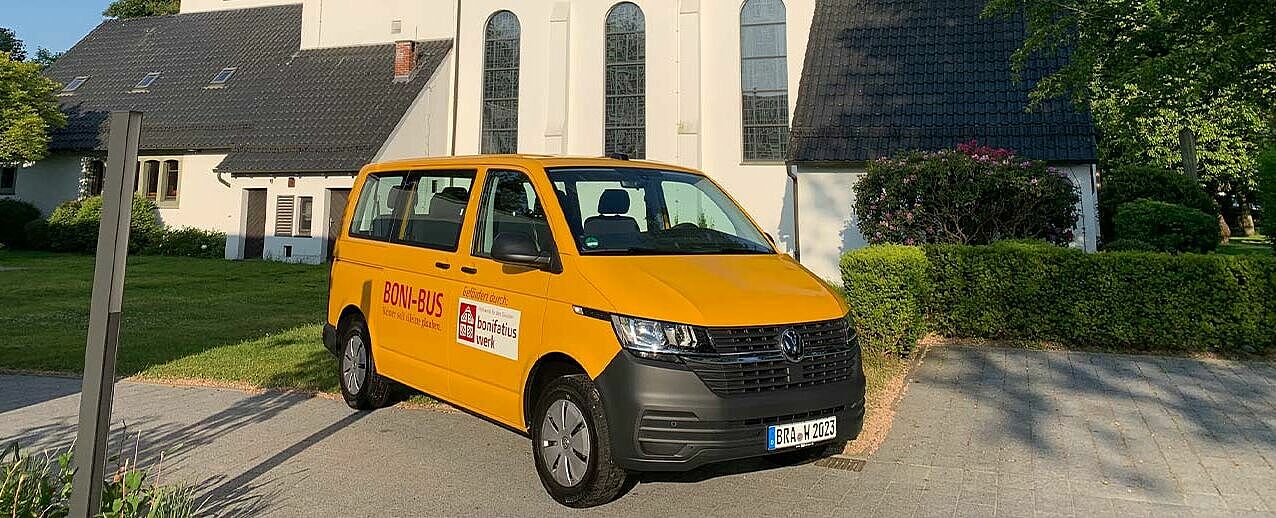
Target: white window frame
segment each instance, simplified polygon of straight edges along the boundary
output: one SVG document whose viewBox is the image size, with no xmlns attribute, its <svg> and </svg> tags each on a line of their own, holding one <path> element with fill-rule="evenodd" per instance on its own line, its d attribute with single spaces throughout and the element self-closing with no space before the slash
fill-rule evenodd
<svg viewBox="0 0 1276 518">
<path fill-rule="evenodd" d="M 183 156 L 144 156 L 138 158 L 135 193 L 145 197 L 147 181 L 145 166 L 147 162 L 157 162 L 159 171 L 156 188 L 156 195 L 153 201 L 157 207 L 167 209 L 180 208 L 182 178 L 184 174 L 185 165 Z M 178 187 L 174 199 L 164 199 L 168 186 L 168 176 L 167 166 L 168 162 L 175 162 L 177 166 Z"/>
</svg>

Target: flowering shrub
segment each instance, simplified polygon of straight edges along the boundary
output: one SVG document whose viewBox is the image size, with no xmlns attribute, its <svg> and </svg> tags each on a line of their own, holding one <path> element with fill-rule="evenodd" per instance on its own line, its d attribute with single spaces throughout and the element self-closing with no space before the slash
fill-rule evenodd
<svg viewBox="0 0 1276 518">
<path fill-rule="evenodd" d="M 855 207 L 861 232 L 872 244 L 891 243 L 910 245 L 928 243 L 984 244 L 1007 239 L 1037 239 L 1059 244 L 1071 242 L 1077 217 L 1078 191 L 1064 173 L 1041 162 L 1017 158 L 1011 150 L 988 147 L 973 141 L 953 149 L 934 152 L 911 151 L 879 159 L 868 164 L 867 174 L 855 187 Z"/>
</svg>

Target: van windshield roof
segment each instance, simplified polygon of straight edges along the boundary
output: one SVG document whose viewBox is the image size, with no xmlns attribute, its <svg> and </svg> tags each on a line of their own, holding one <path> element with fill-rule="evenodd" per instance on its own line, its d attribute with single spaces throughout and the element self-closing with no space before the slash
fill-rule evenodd
<svg viewBox="0 0 1276 518">
<path fill-rule="evenodd" d="M 548 173 L 579 251 L 586 255 L 694 255 L 717 254 L 776 254 L 764 235 L 734 202 L 711 181 L 700 175 L 655 169 L 618 167 L 563 167 L 549 169 Z"/>
</svg>

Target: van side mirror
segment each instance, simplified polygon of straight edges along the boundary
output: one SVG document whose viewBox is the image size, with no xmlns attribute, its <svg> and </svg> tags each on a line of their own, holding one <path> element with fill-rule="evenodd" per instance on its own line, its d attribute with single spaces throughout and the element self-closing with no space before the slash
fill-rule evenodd
<svg viewBox="0 0 1276 518">
<path fill-rule="evenodd" d="M 530 236 L 524 233 L 516 232 L 506 232 L 497 235 L 493 243 L 491 255 L 495 261 L 536 268 L 548 268 L 552 262 L 551 254 L 542 252 Z"/>
<path fill-rule="evenodd" d="M 776 241 L 773 235 L 768 232 L 766 233 L 764 233 L 764 234 L 766 238 L 773 247 L 777 246 Z"/>
</svg>

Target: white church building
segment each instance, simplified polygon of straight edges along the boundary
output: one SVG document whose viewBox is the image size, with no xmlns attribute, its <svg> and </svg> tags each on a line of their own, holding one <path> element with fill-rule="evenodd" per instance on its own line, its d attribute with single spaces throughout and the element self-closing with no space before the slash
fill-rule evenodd
<svg viewBox="0 0 1276 518">
<path fill-rule="evenodd" d="M 1010 74 L 1009 56 L 1023 36 L 1022 22 L 980 19 L 981 0 L 290 0 L 183 0 L 181 15 L 103 22 L 46 72 L 65 86 L 58 98 L 70 124 L 53 135 L 50 157 L 28 167 L 7 169 L 0 194 L 30 201 L 47 213 L 63 201 L 100 192 L 109 110 L 134 109 L 145 112 L 138 170 L 138 192 L 154 200 L 164 223 L 226 232 L 226 257 L 325 262 L 355 174 L 367 162 L 407 157 L 507 153 L 599 156 L 613 152 L 701 169 L 725 187 L 781 245 L 815 272 L 834 279 L 840 252 L 865 244 L 855 227 L 852 187 L 867 161 L 902 149 L 939 149 L 972 140 L 1017 150 L 1023 157 L 1049 161 L 1067 171 L 1083 194 L 1075 246 L 1095 249 L 1095 141 L 1089 116 L 1059 102 L 1026 111 L 1032 81 L 1058 62 L 1035 60 L 1021 82 Z"/>
</svg>

